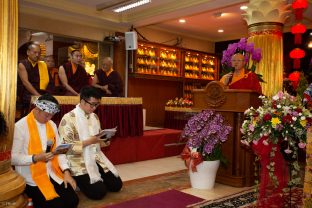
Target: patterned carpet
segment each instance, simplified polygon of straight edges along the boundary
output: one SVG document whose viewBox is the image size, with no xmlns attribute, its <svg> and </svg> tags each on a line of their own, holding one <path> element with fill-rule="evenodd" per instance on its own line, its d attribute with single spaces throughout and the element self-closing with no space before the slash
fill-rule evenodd
<svg viewBox="0 0 312 208">
<path fill-rule="evenodd" d="M 173 189 L 179 190 L 191 187 L 190 186 L 189 177 L 186 170 L 181 170 L 183 171 L 179 171 L 160 175 L 148 177 L 130 181 L 125 182 L 123 187 L 121 191 L 117 193 L 108 193 L 103 200 L 96 201 L 87 199 L 80 191 L 78 193 L 80 200 L 78 208 L 97 208 L 118 203 L 129 200 L 134 199 L 141 197 L 158 193 Z"/>
<path fill-rule="evenodd" d="M 253 208 L 257 207 L 256 205 L 257 195 L 254 188 L 248 190 L 232 195 L 218 199 L 214 200 L 209 200 L 188 206 L 188 208 Z M 293 188 L 291 192 L 291 196 L 290 197 L 290 192 L 286 192 L 284 195 L 284 203 L 283 208 L 298 208 L 302 207 L 302 194 L 303 196 L 302 188 Z"/>
</svg>

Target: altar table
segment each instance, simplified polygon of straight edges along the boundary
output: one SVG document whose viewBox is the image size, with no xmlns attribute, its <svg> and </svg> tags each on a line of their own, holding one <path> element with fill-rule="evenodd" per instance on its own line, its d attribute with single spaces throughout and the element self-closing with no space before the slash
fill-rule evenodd
<svg viewBox="0 0 312 208">
<path fill-rule="evenodd" d="M 201 111 L 195 110 L 191 109 L 193 108 L 174 107 L 165 107 L 165 119 L 164 126 L 165 128 L 174 129 L 183 130 L 188 120 L 197 113 Z"/>
<path fill-rule="evenodd" d="M 117 131 L 116 136 L 120 137 L 137 136 L 143 136 L 143 111 L 142 98 L 122 98 L 102 97 L 100 106 L 94 111 L 99 117 L 102 129 L 107 128 L 112 128 L 117 126 Z M 75 108 L 75 107 L 80 101 L 79 96 L 54 96 L 58 101 L 60 105 L 60 112 L 55 115 L 52 120 L 58 125 L 63 115 Z M 38 97 L 34 95 L 31 100 L 31 104 Z"/>
</svg>

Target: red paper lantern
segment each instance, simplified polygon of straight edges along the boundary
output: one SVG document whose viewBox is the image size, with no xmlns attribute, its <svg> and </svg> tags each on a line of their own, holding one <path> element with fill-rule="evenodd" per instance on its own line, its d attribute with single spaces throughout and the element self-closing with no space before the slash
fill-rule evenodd
<svg viewBox="0 0 312 208">
<path fill-rule="evenodd" d="M 302 40 L 301 35 L 306 32 L 306 28 L 305 25 L 304 25 L 300 23 L 295 24 L 297 25 L 292 26 L 291 31 L 293 35 L 294 33 L 295 37 L 295 44 L 301 44 Z"/>
<path fill-rule="evenodd" d="M 303 10 L 307 8 L 308 7 L 308 3 L 307 0 L 297 0 L 292 3 L 292 7 L 295 11 L 295 15 L 297 20 L 302 20 L 302 18 Z"/>
<path fill-rule="evenodd" d="M 290 80 L 294 89 L 295 89 L 295 91 L 298 86 L 300 77 L 300 73 L 299 71 L 295 71 L 290 74 L 289 75 L 288 79 Z"/>
<path fill-rule="evenodd" d="M 305 55 L 305 51 L 299 48 L 296 48 L 292 50 L 289 55 L 290 55 L 290 57 L 294 59 L 294 67 L 295 69 L 299 69 L 300 67 L 300 59 L 304 57 Z"/>
</svg>

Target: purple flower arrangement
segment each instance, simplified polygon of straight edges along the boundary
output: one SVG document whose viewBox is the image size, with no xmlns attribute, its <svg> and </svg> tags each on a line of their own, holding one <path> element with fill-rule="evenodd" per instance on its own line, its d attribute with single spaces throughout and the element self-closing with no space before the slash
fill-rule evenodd
<svg viewBox="0 0 312 208">
<path fill-rule="evenodd" d="M 227 50 L 223 51 L 222 61 L 221 59 L 221 61 L 222 65 L 231 66 L 231 58 L 234 54 L 238 52 L 245 53 L 245 61 L 248 62 L 251 55 L 251 59 L 255 62 L 259 62 L 260 61 L 262 57 L 261 54 L 261 50 L 260 48 L 254 49 L 254 44 L 252 43 L 247 43 L 247 39 L 242 37 L 238 43 L 229 44 Z"/>
<path fill-rule="evenodd" d="M 182 133 L 181 137 L 188 140 L 186 146 L 190 148 L 193 151 L 197 151 L 202 157 L 204 161 L 222 159 L 221 148 L 221 143 L 224 143 L 228 138 L 228 136 L 232 130 L 232 127 L 226 123 L 223 116 L 211 110 L 205 110 L 191 117 L 187 123 Z"/>
<path fill-rule="evenodd" d="M 261 49 L 259 48 L 254 49 L 254 43 L 248 43 L 246 38 L 241 38 L 239 42 L 237 43 L 229 44 L 227 50 L 223 51 L 223 54 L 221 62 L 224 72 L 223 74 L 227 73 L 232 70 L 231 61 L 231 57 L 236 53 L 240 53 L 244 54 L 245 58 L 245 62 L 247 63 L 247 69 L 250 71 L 254 72 L 256 67 L 256 63 L 260 62 L 262 58 L 261 53 Z M 252 64 L 250 68 L 249 66 L 250 58 L 252 60 Z"/>
</svg>

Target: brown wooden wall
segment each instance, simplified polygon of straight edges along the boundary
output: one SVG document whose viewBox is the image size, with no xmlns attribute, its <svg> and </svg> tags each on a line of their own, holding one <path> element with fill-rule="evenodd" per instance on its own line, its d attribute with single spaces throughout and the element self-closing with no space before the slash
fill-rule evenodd
<svg viewBox="0 0 312 208">
<path fill-rule="evenodd" d="M 176 97 L 182 97 L 182 82 L 177 81 L 159 80 L 150 79 L 134 78 L 129 78 L 128 89 L 128 97 L 143 97 L 143 106 L 146 110 L 146 126 L 153 126 L 164 127 L 165 107 L 166 102 L 170 99 L 174 99 Z"/>
</svg>

